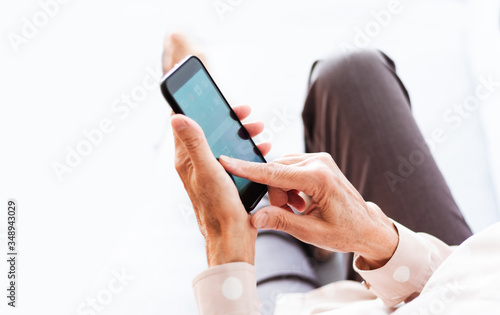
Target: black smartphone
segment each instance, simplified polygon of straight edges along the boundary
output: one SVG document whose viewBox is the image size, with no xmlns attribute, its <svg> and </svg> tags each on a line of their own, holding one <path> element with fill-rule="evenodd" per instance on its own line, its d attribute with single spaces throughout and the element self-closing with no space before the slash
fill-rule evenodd
<svg viewBox="0 0 500 315">
<path fill-rule="evenodd" d="M 164 96 L 172 108 L 174 112 L 186 115 L 198 123 L 203 130 L 213 154 L 218 159 L 220 155 L 224 155 L 248 161 L 266 163 L 265 159 L 232 109 L 200 60 L 194 56 L 188 56 L 165 75 L 161 82 L 161 89 Z M 229 174 L 237 187 L 241 200 L 246 210 L 250 212 L 258 203 L 267 191 L 267 186 L 257 183 Z"/>
</svg>

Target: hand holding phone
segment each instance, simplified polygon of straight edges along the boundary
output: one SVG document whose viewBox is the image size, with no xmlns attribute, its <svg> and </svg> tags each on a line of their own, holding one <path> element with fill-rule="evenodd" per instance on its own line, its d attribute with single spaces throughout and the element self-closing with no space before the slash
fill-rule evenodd
<svg viewBox="0 0 500 315">
<path fill-rule="evenodd" d="M 264 163 L 266 162 L 262 154 L 251 138 L 249 134 L 218 88 L 206 69 L 198 58 L 190 56 L 164 76 L 161 85 L 162 93 L 176 114 L 177 113 L 183 114 L 194 120 L 202 128 L 209 146 L 215 158 L 224 155 L 248 161 Z M 236 186 L 242 203 L 247 211 L 251 211 L 257 204 L 267 191 L 267 187 L 240 177 L 230 175 Z"/>
<path fill-rule="evenodd" d="M 232 262 L 246 262 L 250 264 L 254 264 L 255 244 L 257 230 L 251 223 L 251 216 L 246 212 L 238 194 L 237 188 L 226 171 L 213 155 L 200 126 L 194 121 L 184 115 L 177 114 L 172 116 L 171 120 L 175 141 L 175 167 L 191 200 L 200 230 L 206 241 L 207 262 L 210 267 Z"/>
</svg>

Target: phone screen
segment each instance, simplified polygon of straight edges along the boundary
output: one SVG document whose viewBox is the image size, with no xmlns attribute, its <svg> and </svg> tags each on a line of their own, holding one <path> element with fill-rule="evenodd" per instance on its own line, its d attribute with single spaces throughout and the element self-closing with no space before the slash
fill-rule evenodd
<svg viewBox="0 0 500 315">
<path fill-rule="evenodd" d="M 173 93 L 173 97 L 184 114 L 196 121 L 202 128 L 214 155 L 218 159 L 220 155 L 224 155 L 248 161 L 259 162 L 265 162 L 260 153 L 246 132 L 240 124 L 238 118 L 234 114 L 216 86 L 203 68 L 195 72 L 188 80 Z M 252 183 L 250 180 L 231 175 L 240 193 L 242 195 Z"/>
</svg>

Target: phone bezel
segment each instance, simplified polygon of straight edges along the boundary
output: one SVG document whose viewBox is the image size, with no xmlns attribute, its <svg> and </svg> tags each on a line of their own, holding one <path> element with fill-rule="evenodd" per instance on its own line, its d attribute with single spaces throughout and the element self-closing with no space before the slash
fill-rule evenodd
<svg viewBox="0 0 500 315">
<path fill-rule="evenodd" d="M 195 56 L 188 56 L 171 70 L 162 78 L 161 85 L 161 90 L 163 95 L 175 113 L 184 114 L 183 110 L 175 100 L 173 94 L 181 87 L 195 74 L 200 70 L 203 70 L 218 92 L 226 105 L 229 108 L 231 117 L 239 124 L 245 135 L 251 142 L 254 152 L 259 156 L 263 163 L 267 163 L 264 157 L 248 133 L 248 132 L 236 115 L 210 74 L 199 58 Z M 251 182 L 243 194 L 239 193 L 242 202 L 247 212 L 252 211 L 267 191 L 267 186 L 259 183 Z"/>
</svg>

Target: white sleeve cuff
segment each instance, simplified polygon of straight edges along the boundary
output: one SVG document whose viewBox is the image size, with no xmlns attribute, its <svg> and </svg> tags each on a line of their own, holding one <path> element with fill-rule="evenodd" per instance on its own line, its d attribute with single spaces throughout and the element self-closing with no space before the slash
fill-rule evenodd
<svg viewBox="0 0 500 315">
<path fill-rule="evenodd" d="M 448 257 L 451 252 L 450 247 L 438 239 L 425 233 L 416 233 L 396 222 L 394 222 L 399 234 L 399 242 L 396 250 L 390 260 L 383 266 L 374 270 L 362 270 L 358 267 L 363 265 L 358 263 L 364 258 L 356 255 L 353 264 L 354 270 L 361 275 L 372 292 L 382 299 L 385 304 L 389 306 L 393 306 L 405 301 L 409 301 L 418 295 L 438 266 Z"/>
<path fill-rule="evenodd" d="M 221 315 L 225 314 L 230 315 L 245 314 L 260 315 L 260 303 L 257 295 L 255 267 L 247 263 L 239 262 L 235 262 L 212 267 L 196 276 L 193 281 L 193 287 L 198 310 L 200 315 Z"/>
</svg>

